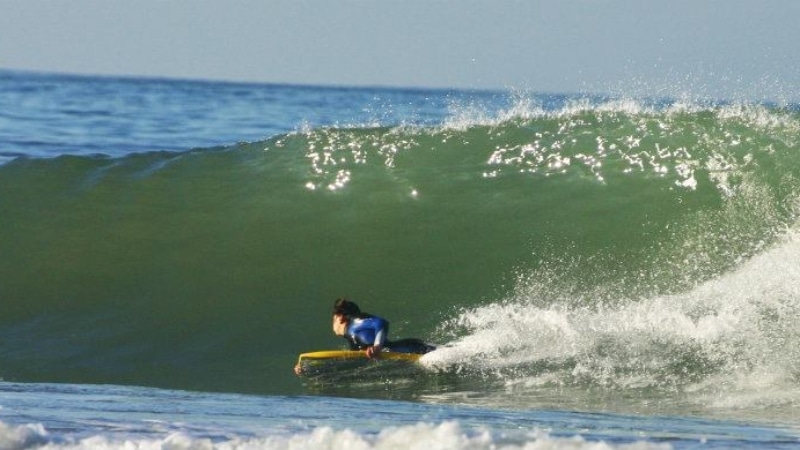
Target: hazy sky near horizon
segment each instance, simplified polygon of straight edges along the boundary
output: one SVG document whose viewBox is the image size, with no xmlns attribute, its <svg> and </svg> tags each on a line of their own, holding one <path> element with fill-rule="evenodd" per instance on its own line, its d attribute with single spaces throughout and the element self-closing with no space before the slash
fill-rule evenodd
<svg viewBox="0 0 800 450">
<path fill-rule="evenodd" d="M 651 1 L 643 0 L 458 0 L 239 0 L 225 1 L 199 0 L 0 0 L 0 69 L 110 75 L 147 76 L 298 84 L 470 88 L 507 88 L 546 92 L 594 92 L 634 95 L 680 95 L 781 100 L 800 98 L 800 1 L 694 0 Z"/>
</svg>

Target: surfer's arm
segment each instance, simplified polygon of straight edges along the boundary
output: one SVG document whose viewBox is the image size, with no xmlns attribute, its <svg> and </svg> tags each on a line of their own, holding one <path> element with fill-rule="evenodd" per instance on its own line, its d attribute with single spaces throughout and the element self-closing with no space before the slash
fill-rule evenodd
<svg viewBox="0 0 800 450">
<path fill-rule="evenodd" d="M 367 349 L 367 358 L 374 358 L 378 356 L 383 348 L 383 344 L 386 340 L 386 326 L 375 331 L 375 340 Z"/>
<path fill-rule="evenodd" d="M 375 318 L 375 337 L 373 342 L 371 346 L 366 349 L 366 356 L 369 358 L 377 357 L 385 343 L 388 330 L 388 323 L 384 320 L 379 318 Z"/>
<path fill-rule="evenodd" d="M 373 343 L 373 346 L 381 347 L 384 345 L 386 337 L 386 327 L 384 326 L 375 331 L 377 332 L 375 334 L 375 339 Z"/>
</svg>

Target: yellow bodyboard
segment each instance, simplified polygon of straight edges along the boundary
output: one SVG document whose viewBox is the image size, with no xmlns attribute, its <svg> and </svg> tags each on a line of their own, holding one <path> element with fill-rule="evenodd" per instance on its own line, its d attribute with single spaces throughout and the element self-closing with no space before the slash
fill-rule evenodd
<svg viewBox="0 0 800 450">
<path fill-rule="evenodd" d="M 359 350 L 327 350 L 323 351 L 318 351 L 299 354 L 298 363 L 309 360 L 321 360 L 319 361 L 332 360 L 366 359 L 366 352 Z M 422 354 L 393 352 L 386 351 L 380 353 L 376 359 L 383 360 L 403 360 L 411 362 L 418 361 Z"/>
</svg>

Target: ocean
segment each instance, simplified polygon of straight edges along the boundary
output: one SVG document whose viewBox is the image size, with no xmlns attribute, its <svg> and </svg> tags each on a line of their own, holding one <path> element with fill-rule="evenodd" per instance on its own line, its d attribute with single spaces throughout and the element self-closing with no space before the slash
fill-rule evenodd
<svg viewBox="0 0 800 450">
<path fill-rule="evenodd" d="M 579 449 L 800 448 L 800 105 L 701 99 L 519 92 L 303 86 L 80 76 L 0 71 L 0 449 L 130 448 L 201 449 L 392 449 Z M 416 337 L 439 346 L 408 371 L 378 366 L 298 379 L 291 370 L 299 353 L 344 346 L 330 331 L 331 303 L 344 295 L 391 322 L 390 338 Z"/>
</svg>

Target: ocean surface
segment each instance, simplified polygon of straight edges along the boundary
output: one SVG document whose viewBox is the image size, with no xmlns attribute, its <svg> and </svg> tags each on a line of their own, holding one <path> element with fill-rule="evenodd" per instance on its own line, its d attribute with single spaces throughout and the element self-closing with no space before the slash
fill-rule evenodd
<svg viewBox="0 0 800 450">
<path fill-rule="evenodd" d="M 590 95 L 241 84 L 171 80 L 85 77 L 0 71 L 0 449 L 85 448 L 245 449 L 264 448 L 577 449 L 800 448 L 800 106 L 792 104 Z M 390 338 L 417 337 L 440 346 L 414 367 L 396 370 L 377 364 L 314 378 L 297 378 L 291 370 L 300 352 L 343 347 L 330 330 L 330 305 L 342 295 L 391 322 Z"/>
</svg>

